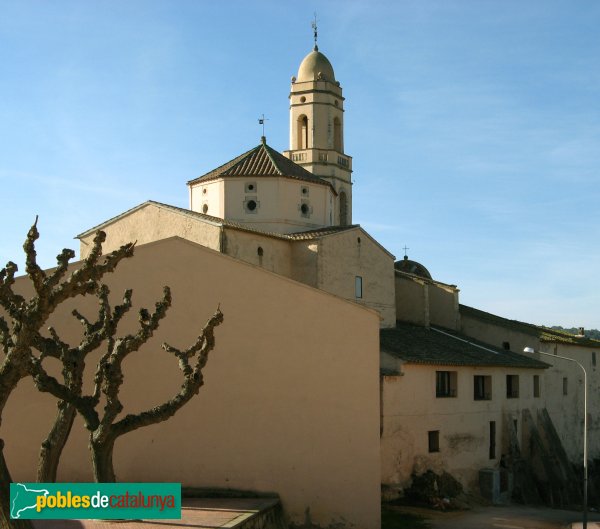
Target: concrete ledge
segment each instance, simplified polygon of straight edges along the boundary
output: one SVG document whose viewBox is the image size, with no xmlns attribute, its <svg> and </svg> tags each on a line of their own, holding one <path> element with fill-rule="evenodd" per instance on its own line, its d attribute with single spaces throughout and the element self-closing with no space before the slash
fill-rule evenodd
<svg viewBox="0 0 600 529">
<path fill-rule="evenodd" d="M 160 529 L 186 527 L 198 529 L 284 529 L 286 526 L 284 522 L 280 503 L 278 498 L 184 498 L 182 502 L 182 518 L 178 520 L 134 520 L 130 521 L 90 520 L 37 520 L 33 521 L 35 529 Z"/>
</svg>

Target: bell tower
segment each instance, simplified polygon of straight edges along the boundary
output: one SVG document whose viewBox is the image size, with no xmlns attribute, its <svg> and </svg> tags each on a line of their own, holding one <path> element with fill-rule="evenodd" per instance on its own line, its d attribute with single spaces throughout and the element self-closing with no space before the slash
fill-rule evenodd
<svg viewBox="0 0 600 529">
<path fill-rule="evenodd" d="M 302 61 L 296 77 L 292 77 L 290 96 L 290 149 L 284 155 L 317 176 L 330 182 L 337 191 L 334 224 L 347 225 L 352 223 L 352 158 L 344 153 L 344 100 L 340 84 L 335 78 L 333 67 L 325 55 L 319 51 L 316 41 L 316 25 L 312 25 L 315 29 L 315 47 Z"/>
</svg>

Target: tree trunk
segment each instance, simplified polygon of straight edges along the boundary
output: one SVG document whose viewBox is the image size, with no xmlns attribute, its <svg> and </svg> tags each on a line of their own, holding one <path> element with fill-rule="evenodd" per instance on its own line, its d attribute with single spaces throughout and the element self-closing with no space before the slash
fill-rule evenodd
<svg viewBox="0 0 600 529">
<path fill-rule="evenodd" d="M 92 453 L 92 461 L 95 481 L 99 483 L 116 483 L 116 478 L 113 466 L 113 454 L 115 439 L 116 438 L 110 437 L 103 441 L 96 441 L 91 437 L 89 446 Z"/>
<path fill-rule="evenodd" d="M 69 404 L 64 401 L 59 401 L 57 415 L 52 428 L 41 446 L 38 464 L 37 481 L 44 483 L 52 483 L 56 482 L 57 470 L 62 452 L 70 433 L 76 414 L 76 409 L 73 405 Z"/>
<path fill-rule="evenodd" d="M 0 438 L 0 529 L 33 529 L 33 526 L 30 520 L 10 520 L 10 484 L 12 480 L 7 466 L 3 454 L 4 441 Z"/>
</svg>

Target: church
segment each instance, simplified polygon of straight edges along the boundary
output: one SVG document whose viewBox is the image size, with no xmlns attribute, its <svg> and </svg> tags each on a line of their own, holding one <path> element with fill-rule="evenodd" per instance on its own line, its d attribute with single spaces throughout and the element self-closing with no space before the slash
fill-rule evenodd
<svg viewBox="0 0 600 529">
<path fill-rule="evenodd" d="M 352 158 L 344 152 L 344 98 L 330 61 L 315 47 L 300 64 L 297 76 L 292 78 L 290 97 L 290 149 L 281 154 L 269 146 L 264 135 L 259 145 L 201 176 L 187 182 L 190 208 L 182 209 L 150 200 L 80 234 L 81 258 L 85 258 L 96 230 L 101 229 L 107 233 L 106 251 L 110 251 L 130 239 L 142 244 L 173 236 L 178 236 L 292 279 L 377 310 L 383 327 L 394 327 L 396 319 L 394 291 L 394 256 L 358 225 L 352 225 Z"/>
<path fill-rule="evenodd" d="M 557 466 L 580 458 L 582 418 L 571 411 L 580 407 L 583 388 L 578 369 L 523 352 L 524 347 L 578 359 L 595 375 L 598 342 L 499 317 L 460 304 L 458 287 L 435 280 L 423 264 L 395 256 L 359 225 L 353 224 L 352 158 L 344 149 L 344 96 L 331 62 L 315 45 L 290 81 L 289 150 L 281 153 L 270 147 L 264 135 L 256 146 L 187 183 L 189 198 L 188 210 L 150 199 L 79 234 L 81 259 L 87 257 L 96 230 L 106 231 L 105 253 L 136 240 L 136 257 L 123 264 L 110 283 L 112 294 L 133 287 L 136 302 L 148 307 L 158 296 L 164 283 L 173 290 L 173 308 L 154 343 L 172 336 L 188 341 L 219 302 L 226 318 L 217 335 L 217 346 L 206 369 L 206 386 L 189 406 L 171 421 L 137 432 L 117 446 L 115 466 L 119 479 L 133 481 L 179 481 L 188 486 L 259 490 L 279 493 L 288 521 L 297 526 L 378 528 L 381 487 L 390 496 L 401 495 L 414 476 L 429 471 L 451 473 L 466 489 L 479 490 L 482 473 L 490 478 L 490 500 L 504 501 L 508 492 L 500 475 L 503 456 L 542 460 L 562 450 Z M 177 387 L 177 370 L 155 350 L 136 360 L 128 405 L 137 410 Z M 69 442 L 76 457 L 61 466 L 61 480 L 86 481 L 85 437 L 79 424 Z M 49 421 L 24 422 L 17 407 L 11 407 L 5 421 L 15 431 L 30 429 L 27 438 L 41 439 Z M 23 480 L 31 474 L 37 445 L 15 448 L 5 448 Z M 75 336 L 76 329 L 67 312 L 56 315 L 54 325 Z M 593 410 L 600 407 L 600 384 L 594 375 L 589 382 Z M 54 404 L 38 397 L 32 413 L 43 417 Z M 36 390 L 26 386 L 15 400 L 31 399 Z M 600 442 L 590 444 L 591 457 L 600 457 Z M 600 431 L 600 423 L 595 416 L 589 433 Z M 94 301 L 84 301 L 90 311 Z"/>
</svg>

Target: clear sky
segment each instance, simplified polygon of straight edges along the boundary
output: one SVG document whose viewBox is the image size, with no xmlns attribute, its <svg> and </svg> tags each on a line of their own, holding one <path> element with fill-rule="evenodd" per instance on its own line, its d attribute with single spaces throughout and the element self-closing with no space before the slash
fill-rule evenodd
<svg viewBox="0 0 600 529">
<path fill-rule="evenodd" d="M 311 19 L 317 10 L 320 50 L 329 57 L 345 93 L 345 150 L 354 160 L 354 220 L 400 259 L 406 244 L 409 257 L 424 264 L 436 279 L 460 286 L 462 303 L 511 318 L 546 325 L 600 327 L 600 1 L 486 0 L 295 1 L 203 0 L 0 0 L 0 167 L 1 219 L 0 260 L 23 263 L 21 243 L 36 214 L 40 215 L 39 257 L 49 267 L 62 247 L 78 248 L 77 234 L 148 199 L 188 207 L 187 182 L 260 143 L 258 116 L 267 115 L 266 141 L 279 152 L 288 148 L 288 98 L 290 78 L 312 46 Z"/>
</svg>

